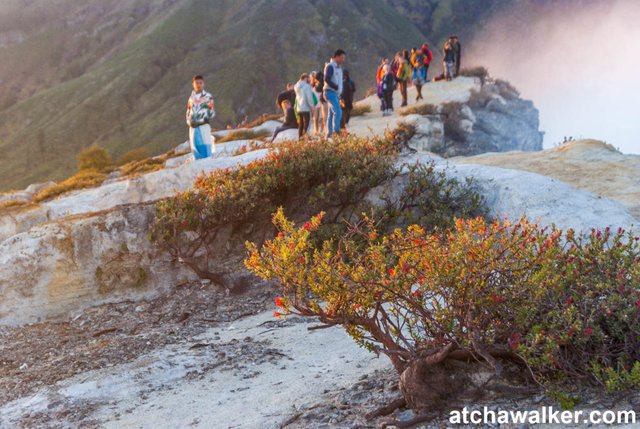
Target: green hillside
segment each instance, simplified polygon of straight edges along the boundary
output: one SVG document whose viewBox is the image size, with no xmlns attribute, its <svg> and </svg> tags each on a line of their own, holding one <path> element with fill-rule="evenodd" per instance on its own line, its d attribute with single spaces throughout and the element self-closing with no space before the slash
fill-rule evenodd
<svg viewBox="0 0 640 429">
<path fill-rule="evenodd" d="M 115 159 L 130 149 L 144 146 L 152 153 L 159 153 L 186 139 L 183 117 L 191 76 L 195 73 L 203 73 L 215 98 L 218 116 L 213 126 L 221 127 L 274 109 L 273 100 L 286 81 L 295 79 L 301 72 L 319 69 L 338 46 L 348 51 L 348 68 L 359 85 L 361 96 L 372 83 L 373 70 L 380 57 L 401 48 L 418 45 L 427 38 L 440 38 L 450 30 L 443 24 L 428 29 L 427 23 L 433 18 L 443 23 L 453 11 L 484 2 L 453 0 L 415 2 L 408 0 L 88 0 L 6 0 L 0 7 L 0 166 L 0 189 L 18 188 L 45 179 L 61 180 L 75 169 L 75 155 L 83 148 L 95 143 L 105 146 Z"/>
</svg>

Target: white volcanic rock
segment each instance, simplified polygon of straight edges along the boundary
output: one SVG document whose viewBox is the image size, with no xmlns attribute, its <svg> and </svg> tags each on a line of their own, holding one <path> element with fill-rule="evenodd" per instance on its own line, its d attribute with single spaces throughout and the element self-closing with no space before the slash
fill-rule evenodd
<svg viewBox="0 0 640 429">
<path fill-rule="evenodd" d="M 280 143 L 286 141 L 297 141 L 298 139 L 298 129 L 288 129 L 290 130 L 286 130 L 279 133 L 274 141 L 274 143 Z"/>
<path fill-rule="evenodd" d="M 169 256 L 160 251 L 148 240 L 149 226 L 154 214 L 153 205 L 135 205 L 103 213 L 67 219 L 34 227 L 27 232 L 15 235 L 0 244 L 0 324 L 15 325 L 71 316 L 90 306 L 127 299 L 136 299 L 152 297 L 165 289 L 183 281 L 194 278 L 193 274 L 171 260 Z"/>
</svg>

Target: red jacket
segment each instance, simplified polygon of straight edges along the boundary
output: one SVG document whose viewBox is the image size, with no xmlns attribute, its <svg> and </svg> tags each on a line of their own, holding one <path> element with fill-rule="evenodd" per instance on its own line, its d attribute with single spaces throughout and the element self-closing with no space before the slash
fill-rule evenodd
<svg viewBox="0 0 640 429">
<path fill-rule="evenodd" d="M 426 43 L 422 45 L 421 50 L 423 53 L 425 57 L 425 61 L 424 64 L 427 65 L 432 61 L 433 57 L 432 51 L 428 48 L 427 44 Z"/>
</svg>

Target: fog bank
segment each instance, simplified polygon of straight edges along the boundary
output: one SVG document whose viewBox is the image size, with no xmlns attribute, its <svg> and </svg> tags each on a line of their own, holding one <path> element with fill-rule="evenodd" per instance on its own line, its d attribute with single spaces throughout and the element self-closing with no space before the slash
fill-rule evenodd
<svg viewBox="0 0 640 429">
<path fill-rule="evenodd" d="M 545 133 L 545 147 L 551 147 L 566 136 L 600 139 L 612 144 L 626 153 L 640 153 L 640 19 L 640 0 L 577 1 L 557 2 L 553 5 L 517 5 L 492 18 L 474 37 L 462 59 L 465 66 L 484 65 L 488 67 L 491 75 L 509 80 L 519 89 L 524 97 L 532 99 L 540 111 L 541 128 Z"/>
</svg>

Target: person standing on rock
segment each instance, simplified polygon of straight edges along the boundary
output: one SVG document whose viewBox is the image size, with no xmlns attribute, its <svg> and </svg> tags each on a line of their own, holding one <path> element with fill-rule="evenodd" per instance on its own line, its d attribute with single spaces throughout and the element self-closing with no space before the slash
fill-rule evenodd
<svg viewBox="0 0 640 429">
<path fill-rule="evenodd" d="M 213 138 L 211 133 L 210 122 L 215 116 L 214 103 L 212 95 L 204 90 L 205 86 L 204 78 L 200 75 L 197 75 L 192 78 L 192 84 L 193 90 L 187 104 L 186 121 L 189 128 L 189 138 L 191 150 L 196 160 L 210 157 L 212 153 L 215 149 L 213 145 Z"/>
<path fill-rule="evenodd" d="M 433 54 L 432 52 L 429 48 L 428 44 L 426 42 L 422 45 L 421 50 L 424 55 L 425 78 L 425 81 L 428 81 L 428 72 L 429 66 L 430 64 L 433 59 Z"/>
<path fill-rule="evenodd" d="M 353 107 L 354 94 L 356 90 L 355 83 L 350 77 L 348 70 L 344 70 L 344 74 L 343 89 L 341 97 L 341 106 L 343 110 L 343 113 L 341 121 L 341 130 L 346 130 L 346 125 L 349 123 L 351 111 Z"/>
<path fill-rule="evenodd" d="M 443 49 L 443 62 L 444 76 L 447 81 L 449 81 L 453 79 L 454 68 L 455 64 L 455 50 L 454 50 L 452 38 L 449 38 L 445 43 Z"/>
<path fill-rule="evenodd" d="M 381 86 L 383 97 L 384 110 L 383 111 L 383 116 L 388 116 L 392 114 L 393 110 L 393 96 L 396 84 L 396 81 L 394 76 L 389 65 L 384 65 L 384 75 L 381 82 Z"/>
<path fill-rule="evenodd" d="M 461 45 L 459 41 L 459 39 L 457 35 L 453 35 L 452 37 L 453 47 L 455 55 L 455 77 L 459 76 L 461 64 Z"/>
<path fill-rule="evenodd" d="M 324 75 L 324 84 L 323 93 L 328 103 L 327 127 L 327 139 L 334 133 L 339 133 L 342 113 L 340 102 L 340 98 L 343 88 L 343 71 L 342 67 L 346 59 L 346 52 L 339 48 L 334 54 L 329 63 L 325 64 Z"/>
<path fill-rule="evenodd" d="M 398 85 L 401 95 L 402 100 L 401 107 L 407 106 L 407 88 L 408 82 L 411 76 L 410 66 L 403 55 L 401 53 L 398 58 L 399 65 L 395 74 Z"/>
<path fill-rule="evenodd" d="M 298 115 L 298 122 L 299 138 L 302 138 L 306 134 L 310 124 L 310 117 L 317 101 L 313 92 L 313 90 L 309 82 L 309 75 L 305 73 L 300 76 L 299 81 L 295 84 L 296 104 L 296 108 Z"/>
<path fill-rule="evenodd" d="M 412 77 L 413 83 L 416 87 L 417 93 L 416 101 L 423 99 L 422 92 L 422 87 L 426 82 L 425 56 L 423 52 L 414 48 L 413 53 L 411 59 L 411 63 L 413 70 Z"/>
<path fill-rule="evenodd" d="M 285 117 L 283 125 L 275 129 L 271 141 L 272 144 L 276 138 L 278 134 L 286 130 L 298 128 L 298 123 L 296 119 L 295 112 L 292 104 L 289 99 L 284 99 L 281 104 L 283 112 Z"/>
<path fill-rule="evenodd" d="M 311 76 L 311 84 L 315 95 L 319 102 L 315 105 L 312 115 L 314 130 L 314 135 L 319 136 L 323 134 L 327 113 L 327 102 L 323 95 L 324 77 L 322 72 L 312 71 Z"/>
</svg>

